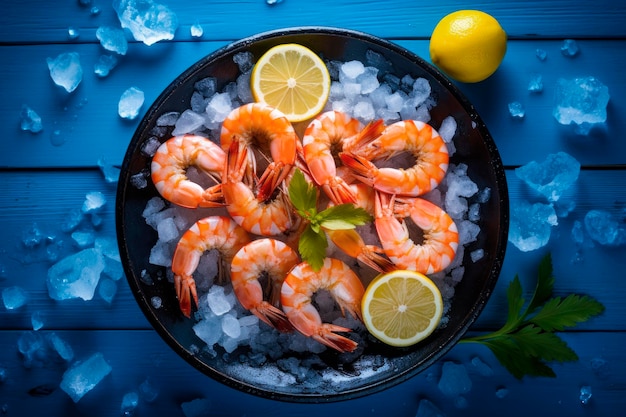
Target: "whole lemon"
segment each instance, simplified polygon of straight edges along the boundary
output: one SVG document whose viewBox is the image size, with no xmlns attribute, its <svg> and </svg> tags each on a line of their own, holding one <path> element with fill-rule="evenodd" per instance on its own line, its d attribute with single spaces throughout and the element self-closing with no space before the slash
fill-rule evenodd
<svg viewBox="0 0 626 417">
<path fill-rule="evenodd" d="M 476 10 L 460 10 L 447 15 L 439 21 L 432 34 L 430 42 L 430 54 L 432 62 L 450 77 L 458 81 L 469 83 L 482 81 L 494 73 L 501 64 L 507 49 L 507 35 L 497 20 L 492 16 L 484 12 Z"/>
</svg>

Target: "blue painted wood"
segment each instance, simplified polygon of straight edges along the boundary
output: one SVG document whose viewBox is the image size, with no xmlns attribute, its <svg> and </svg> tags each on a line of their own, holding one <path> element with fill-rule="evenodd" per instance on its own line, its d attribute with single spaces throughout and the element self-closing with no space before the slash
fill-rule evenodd
<svg viewBox="0 0 626 417">
<path fill-rule="evenodd" d="M 128 53 L 106 79 L 100 79 L 93 72 L 93 66 L 103 51 L 94 45 L 44 45 L 0 47 L 0 90 L 8 92 L 14 99 L 0 102 L 0 122 L 11 127 L 8 139 L 0 142 L 0 167 L 32 167 L 95 166 L 100 157 L 120 165 L 130 140 L 139 122 L 139 118 L 133 121 L 123 120 L 117 115 L 117 104 L 123 91 L 134 85 L 145 92 L 145 102 L 140 117 L 163 90 L 185 69 L 206 55 L 223 46 L 227 42 L 188 42 L 175 44 L 155 44 L 149 48 L 139 44 L 131 45 Z M 500 69 L 489 80 L 476 84 L 458 84 L 461 90 L 475 106 L 484 119 L 498 147 L 505 165 L 515 166 L 524 164 L 534 159 L 543 159 L 549 153 L 565 150 L 586 165 L 626 164 L 626 141 L 619 140 L 626 127 L 626 120 L 619 115 L 626 113 L 626 81 L 616 69 L 626 67 L 626 41 L 579 41 L 580 55 L 568 59 L 560 53 L 561 41 L 510 41 L 508 51 Z M 593 130 L 589 136 L 577 136 L 571 127 L 558 124 L 552 115 L 557 78 L 570 78 L 595 76 L 608 87 L 611 95 L 606 125 Z M 68 51 L 79 51 L 84 71 L 83 81 L 71 95 L 53 84 L 47 70 L 46 59 Z M 38 134 L 19 130 L 19 114 L 24 103 L 33 108 L 43 119 L 44 130 Z M 428 55 L 428 41 L 397 41 L 400 45 L 427 59 Z M 513 120 L 508 111 L 508 103 L 519 100 L 527 110 L 524 120 Z M 540 95 L 528 92 L 528 83 L 532 73 L 543 75 L 544 90 Z M 64 146 L 52 146 L 50 137 L 56 129 L 66 141 Z M 544 63 L 536 57 L 536 48 L 546 50 L 548 57 Z"/>
<path fill-rule="evenodd" d="M 381 37 L 398 39 L 415 38 L 428 39 L 438 20 L 450 12 L 461 9 L 478 8 L 496 16 L 512 39 L 559 38 L 567 37 L 582 38 L 626 38 L 626 12 L 619 1 L 606 0 L 572 3 L 566 0 L 554 0 L 548 3 L 537 0 L 487 0 L 471 5 L 462 0 L 443 0 L 436 3 L 426 2 L 416 3 L 394 0 L 378 0 L 374 1 L 348 0 L 343 1 L 323 0 L 312 2 L 305 0 L 289 0 L 270 7 L 263 0 L 242 0 L 233 8 L 231 2 L 198 2 L 190 1 L 164 2 L 177 16 L 180 23 L 174 40 L 181 41 L 193 40 L 189 29 L 197 20 L 204 28 L 203 39 L 218 40 L 234 40 L 265 31 L 288 27 L 313 25 L 332 26 L 365 31 Z M 67 28 L 73 26 L 81 32 L 77 42 L 96 42 L 95 29 L 101 25 L 120 25 L 110 2 L 94 3 L 102 11 L 93 17 L 88 7 L 82 7 L 71 1 L 56 5 L 52 13 L 48 3 L 42 0 L 6 0 L 5 12 L 0 18 L 0 42 L 45 43 L 67 42 Z"/>
</svg>

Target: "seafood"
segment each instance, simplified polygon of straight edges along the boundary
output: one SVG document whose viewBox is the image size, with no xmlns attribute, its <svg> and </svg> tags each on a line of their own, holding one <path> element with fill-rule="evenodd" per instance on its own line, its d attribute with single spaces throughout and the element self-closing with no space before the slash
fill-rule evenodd
<svg viewBox="0 0 626 417">
<path fill-rule="evenodd" d="M 226 160 L 225 153 L 220 146 L 203 137 L 189 134 L 170 138 L 158 148 L 151 162 L 151 178 L 158 192 L 166 199 L 171 202 L 186 208 L 209 207 L 218 207 L 222 205 L 222 197 L 220 179 Z M 190 180 L 187 176 L 187 169 L 193 166 L 219 183 L 214 186 L 205 189 L 200 185 Z"/>
<path fill-rule="evenodd" d="M 348 255 L 359 260 L 373 269 L 380 272 L 388 272 L 397 269 L 394 263 L 385 257 L 384 250 L 378 246 L 365 244 L 360 234 L 355 229 L 345 229 L 343 230 L 326 230 L 326 234 L 336 246 Z"/>
<path fill-rule="evenodd" d="M 283 282 L 289 271 L 300 262 L 298 254 L 283 242 L 268 238 L 263 238 L 251 242 L 241 248 L 234 256 L 231 263 L 231 280 L 236 296 L 243 307 L 250 311 L 267 324 L 281 331 L 289 331 L 293 329 L 285 314 L 280 308 L 280 293 Z M 267 291 L 263 289 L 259 279 L 263 275 L 267 280 Z M 268 293 L 267 300 L 264 300 L 264 293 Z"/>
<path fill-rule="evenodd" d="M 394 123 L 386 127 L 377 138 L 370 140 L 366 137 L 354 145 L 350 151 L 340 153 L 340 158 L 345 165 L 352 169 L 354 176 L 359 180 L 381 191 L 391 194 L 406 196 L 419 196 L 435 188 L 445 176 L 448 167 L 449 157 L 447 146 L 436 130 L 429 125 L 419 121 L 408 120 Z M 390 158 L 404 152 L 408 152 L 416 158 L 416 164 L 406 169 L 376 166 L 374 161 Z"/>
<path fill-rule="evenodd" d="M 309 124 L 304 133 L 302 140 L 305 161 L 315 182 L 321 187 L 331 200 L 336 204 L 355 202 L 355 197 L 353 192 L 342 178 L 337 175 L 337 168 L 335 162 L 335 156 L 343 147 L 343 140 L 358 134 L 362 127 L 361 123 L 357 120 L 344 113 L 336 111 L 328 111 L 318 116 Z"/>
<path fill-rule="evenodd" d="M 314 339 L 319 342 L 340 352 L 352 352 L 357 346 L 356 342 L 344 336 L 337 334 L 337 332 L 350 332 L 351 329 L 329 323 L 323 323 L 318 311 L 312 303 L 312 297 L 317 290 L 327 290 L 338 304 L 345 315 L 346 310 L 355 317 L 361 319 L 360 303 L 364 292 L 364 287 L 357 275 L 342 261 L 332 258 L 326 258 L 320 271 L 314 271 L 308 263 L 304 262 L 296 265 L 286 277 L 281 289 L 281 301 L 282 307 L 292 325 L 301 333 Z"/>
<path fill-rule="evenodd" d="M 249 150 L 244 142 L 235 138 L 231 142 L 227 157 L 226 167 L 222 182 L 222 190 L 227 211 L 234 220 L 248 232 L 264 236 L 274 236 L 291 229 L 294 223 L 292 219 L 292 206 L 286 194 L 281 189 L 277 196 L 267 201 L 262 201 L 257 198 L 251 186 L 244 182 L 244 178 L 247 167 Z"/>
<path fill-rule="evenodd" d="M 257 163 L 254 150 L 258 150 L 263 155 L 271 155 L 271 161 L 258 180 L 257 189 L 257 198 L 261 201 L 267 200 L 282 181 L 286 178 L 295 162 L 298 138 L 292 125 L 282 112 L 266 104 L 260 103 L 249 103 L 234 109 L 223 122 L 221 130 L 220 139 L 223 150 L 228 151 L 232 141 L 236 138 L 252 148 L 248 155 L 253 172 L 257 172 Z"/>
<path fill-rule="evenodd" d="M 377 193 L 375 224 L 380 241 L 386 254 L 398 268 L 412 270 L 425 274 L 435 273 L 443 270 L 451 263 L 456 253 L 459 241 L 457 228 L 453 220 L 446 212 L 436 205 L 422 198 L 413 198 L 399 199 L 384 193 Z M 402 219 L 409 217 L 423 232 L 423 240 L 422 244 L 417 244 L 411 239 L 407 225 Z"/>
<path fill-rule="evenodd" d="M 198 298 L 193 274 L 197 268 L 203 252 L 215 249 L 220 252 L 220 260 L 219 277 L 227 274 L 232 259 L 242 246 L 249 242 L 250 238 L 247 232 L 228 217 L 222 216 L 209 216 L 194 223 L 182 236 L 178 243 L 173 256 L 172 267 L 176 292 L 181 310 L 186 317 L 190 317 L 191 311 L 191 299 L 198 305 Z"/>
</svg>

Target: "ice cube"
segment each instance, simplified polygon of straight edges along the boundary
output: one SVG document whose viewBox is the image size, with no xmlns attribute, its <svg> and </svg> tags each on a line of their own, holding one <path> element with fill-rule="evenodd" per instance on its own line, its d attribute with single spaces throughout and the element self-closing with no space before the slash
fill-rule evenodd
<svg viewBox="0 0 626 417">
<path fill-rule="evenodd" d="M 369 94 L 378 88 L 380 84 L 377 77 L 378 69 L 371 67 L 365 67 L 364 72 L 357 77 L 357 82 L 361 84 L 361 90 L 362 94 Z"/>
<path fill-rule="evenodd" d="M 102 255 L 96 249 L 90 248 L 68 256 L 57 262 L 48 269 L 47 280 L 47 284 L 49 295 L 52 299 L 61 300 L 75 298 L 81 298 L 84 300 L 92 300 L 94 293 L 105 265 Z"/>
<path fill-rule="evenodd" d="M 516 101 L 508 103 L 508 108 L 510 116 L 516 119 L 523 119 L 525 115 L 525 110 L 523 106 L 520 102 Z"/>
<path fill-rule="evenodd" d="M 581 404 L 585 405 L 588 404 L 592 396 L 592 390 L 591 386 L 587 385 L 585 385 L 580 388 L 579 401 L 580 399 Z"/>
<path fill-rule="evenodd" d="M 121 404 L 121 416 L 126 417 L 133 416 L 138 405 L 139 401 L 139 396 L 137 392 L 128 392 L 123 396 Z"/>
<path fill-rule="evenodd" d="M 374 119 L 375 115 L 375 110 L 373 106 L 369 101 L 365 100 L 361 100 L 354 105 L 353 112 L 354 117 L 362 121 L 362 122 L 366 122 Z"/>
<path fill-rule="evenodd" d="M 608 87 L 603 84 L 600 80 L 592 76 L 570 79 L 559 78 L 557 82 L 555 96 L 555 104 L 553 110 L 553 115 L 558 122 L 564 125 L 574 124 L 578 134 L 588 134 L 593 125 L 604 123 L 607 117 L 606 107 L 610 98 Z"/>
<path fill-rule="evenodd" d="M 251 70 L 254 63 L 253 59 L 254 57 L 252 53 L 248 51 L 243 52 L 239 52 L 233 56 L 233 60 L 238 66 L 239 70 L 242 74 L 247 72 Z"/>
<path fill-rule="evenodd" d="M 233 109 L 233 104 L 230 95 L 227 93 L 217 93 L 212 96 L 207 106 L 206 111 L 208 122 L 219 123 L 223 122 L 228 115 Z"/>
<path fill-rule="evenodd" d="M 484 257 L 484 250 L 482 249 L 477 249 L 471 252 L 470 251 L 470 255 L 472 262 L 476 262 Z"/>
<path fill-rule="evenodd" d="M 617 218 L 610 211 L 593 209 L 587 212 L 584 218 L 585 229 L 592 239 L 602 245 L 615 246 L 626 244 L 626 229 L 623 224 L 619 222 Z"/>
<path fill-rule="evenodd" d="M 213 77 L 208 77 L 202 79 L 198 81 L 194 84 L 194 89 L 202 94 L 206 98 L 212 97 L 216 93 L 217 89 L 217 79 Z"/>
<path fill-rule="evenodd" d="M 241 326 L 237 318 L 230 314 L 223 315 L 221 322 L 221 328 L 223 333 L 227 336 L 234 339 L 238 338 L 241 334 Z"/>
<path fill-rule="evenodd" d="M 98 292 L 101 298 L 109 304 L 111 304 L 114 298 L 117 291 L 117 285 L 115 281 L 108 278 L 100 280 L 98 288 Z"/>
<path fill-rule="evenodd" d="M 102 354 L 98 352 L 94 354 L 86 360 L 74 363 L 64 374 L 61 381 L 60 388 L 68 394 L 72 400 L 76 403 L 86 394 L 98 385 L 112 370 L 111 366 L 107 363 Z"/>
<path fill-rule="evenodd" d="M 209 306 L 214 315 L 220 316 L 225 314 L 231 310 L 234 304 L 230 298 L 224 293 L 224 288 L 218 285 L 213 285 L 209 290 L 207 297 L 207 301 Z"/>
<path fill-rule="evenodd" d="M 79 30 L 74 27 L 70 26 L 71 27 L 68 27 L 67 33 L 68 39 L 73 40 L 78 39 L 78 38 L 80 34 Z"/>
<path fill-rule="evenodd" d="M 47 335 L 47 340 L 52 348 L 61 359 L 67 362 L 71 362 L 74 357 L 74 352 L 70 344 L 65 340 L 56 334 L 57 333 L 52 332 Z"/>
<path fill-rule="evenodd" d="M 96 31 L 96 36 L 103 48 L 109 51 L 114 52 L 120 55 L 125 55 L 128 49 L 128 44 L 123 29 L 117 27 L 107 26 L 99 26 Z"/>
<path fill-rule="evenodd" d="M 442 139 L 447 143 L 451 142 L 456 132 L 457 126 L 456 121 L 453 116 L 447 116 L 442 122 L 438 132 Z"/>
<path fill-rule="evenodd" d="M 539 93 L 543 91 L 543 85 L 542 76 L 539 74 L 532 74 L 528 84 L 528 91 L 532 93 Z"/>
<path fill-rule="evenodd" d="M 69 93 L 73 92 L 78 86 L 82 80 L 83 72 L 80 60 L 80 55 L 76 52 L 67 52 L 59 55 L 55 58 L 47 58 L 47 63 L 50 75 L 55 84 L 64 88 Z"/>
<path fill-rule="evenodd" d="M 85 248 L 92 245 L 95 241 L 95 234 L 90 231 L 76 231 L 71 234 L 72 238 L 80 248 Z"/>
<path fill-rule="evenodd" d="M 449 397 L 457 397 L 461 395 L 469 393 L 472 387 L 472 383 L 469 377 L 467 370 L 463 364 L 458 364 L 451 361 L 445 361 L 442 366 L 442 371 L 438 386 L 442 393 Z"/>
<path fill-rule="evenodd" d="M 418 78 L 413 82 L 411 91 L 408 95 L 415 100 L 414 105 L 418 106 L 426 101 L 430 96 L 431 92 L 431 88 L 430 84 L 427 79 L 423 78 Z"/>
<path fill-rule="evenodd" d="M 118 182 L 121 170 L 120 168 L 115 166 L 111 164 L 104 158 L 98 158 L 97 164 L 107 183 L 113 184 Z"/>
<path fill-rule="evenodd" d="M 88 213 L 96 211 L 102 208 L 107 202 L 106 198 L 102 192 L 98 191 L 94 191 L 86 193 L 85 199 L 83 203 L 82 210 L 84 213 Z"/>
<path fill-rule="evenodd" d="M 126 28 L 130 30 L 135 40 L 144 42 L 148 46 L 162 40 L 172 40 L 178 25 L 178 20 L 176 14 L 163 4 L 156 3 L 152 0 L 113 0 L 113 8 L 116 12 L 122 28 Z"/>
<path fill-rule="evenodd" d="M 547 52 L 543 49 L 540 48 L 536 49 L 536 57 L 541 61 L 545 61 L 547 57 Z"/>
<path fill-rule="evenodd" d="M 7 310 L 14 310 L 19 308 L 26 304 L 28 300 L 28 294 L 22 287 L 18 286 L 12 286 L 2 289 L 2 298 L 4 306 Z"/>
<path fill-rule="evenodd" d="M 43 317 L 43 313 L 40 311 L 36 311 L 31 314 L 31 323 L 33 330 L 37 331 L 43 328 L 45 324 Z"/>
<path fill-rule="evenodd" d="M 525 201 L 520 201 L 511 206 L 511 212 L 509 233 L 508 240 L 516 246 L 520 250 L 525 252 L 538 249 L 546 245 L 550 238 L 552 226 L 558 225 L 557 216 L 552 205 L 537 203 L 532 204 Z"/>
<path fill-rule="evenodd" d="M 193 25 L 191 25 L 190 29 L 190 33 L 192 37 L 198 38 L 202 37 L 204 32 L 203 28 L 199 22 L 200 21 L 195 21 Z"/>
<path fill-rule="evenodd" d="M 157 224 L 157 228 L 158 238 L 165 242 L 169 242 L 179 237 L 179 232 L 174 219 L 170 217 L 165 219 Z"/>
<path fill-rule="evenodd" d="M 199 321 L 193 326 L 193 330 L 197 337 L 203 341 L 210 347 L 214 345 L 219 341 L 222 336 L 221 322 L 217 319 L 205 319 Z"/>
<path fill-rule="evenodd" d="M 203 126 L 205 122 L 204 116 L 193 111 L 194 110 L 186 109 L 180 116 L 177 120 L 172 135 L 176 136 L 194 132 Z"/>
<path fill-rule="evenodd" d="M 365 72 L 365 68 L 362 62 L 357 60 L 352 60 L 345 63 L 341 65 L 340 70 L 340 81 L 343 83 L 344 79 L 351 80 L 356 80 L 358 76 Z"/>
<path fill-rule="evenodd" d="M 162 304 L 162 300 L 161 298 L 157 296 L 153 296 L 151 299 L 151 305 L 156 309 L 157 309 L 161 308 Z"/>
<path fill-rule="evenodd" d="M 579 52 L 579 48 L 577 43 L 575 40 L 571 39 L 565 39 L 562 44 L 561 48 L 561 52 L 564 56 L 568 57 L 572 57 L 576 56 Z"/>
<path fill-rule="evenodd" d="M 94 65 L 94 73 L 100 77 L 104 77 L 108 76 L 111 70 L 116 67 L 118 62 L 118 58 L 114 55 L 108 55 L 104 54 L 99 56 L 98 61 Z"/>
<path fill-rule="evenodd" d="M 43 129 L 42 120 L 41 118 L 33 109 L 26 105 L 23 105 L 20 117 L 20 128 L 25 131 L 29 131 L 33 133 L 38 133 Z"/>
<path fill-rule="evenodd" d="M 548 202 L 555 202 L 559 200 L 565 191 L 569 189 L 577 180 L 580 172 L 580 164 L 575 158 L 564 152 L 561 151 L 556 153 L 548 155 L 545 160 L 541 162 L 533 161 L 515 169 L 516 176 L 526 183 L 529 187 L 547 198 Z"/>
<path fill-rule="evenodd" d="M 133 86 L 124 91 L 121 96 L 118 105 L 118 113 L 121 118 L 132 120 L 138 117 L 139 111 L 143 104 L 145 99 L 144 92 L 138 88 Z"/>
</svg>

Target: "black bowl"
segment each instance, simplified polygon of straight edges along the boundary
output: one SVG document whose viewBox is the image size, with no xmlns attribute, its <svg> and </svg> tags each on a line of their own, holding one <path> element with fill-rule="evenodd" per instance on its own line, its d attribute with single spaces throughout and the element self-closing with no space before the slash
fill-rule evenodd
<svg viewBox="0 0 626 417">
<path fill-rule="evenodd" d="M 118 186 L 116 209 L 117 234 L 122 261 L 130 287 L 140 307 L 151 324 L 172 349 L 194 367 L 211 377 L 239 390 L 268 398 L 297 402 L 326 402 L 355 398 L 391 387 L 414 376 L 427 368 L 453 347 L 479 315 L 489 298 L 496 283 L 504 259 L 508 229 L 508 198 L 505 174 L 497 149 L 486 127 L 472 105 L 451 82 L 436 69 L 416 55 L 397 45 L 364 33 L 332 28 L 307 27 L 279 30 L 261 34 L 233 43 L 200 60 L 172 82 L 148 110 L 131 141 L 124 159 Z M 447 325 L 438 329 L 426 340 L 409 348 L 394 348 L 373 342 L 367 345 L 364 356 L 376 358 L 370 366 L 340 363 L 332 352 L 321 356 L 322 366 L 341 375 L 340 381 L 328 382 L 314 386 L 297 382 L 281 384 L 254 377 L 260 370 L 240 365 L 237 372 L 233 372 L 233 366 L 221 355 L 214 357 L 197 350 L 204 344 L 192 331 L 193 320 L 184 318 L 180 312 L 172 283 L 165 278 L 147 282 L 142 277 L 142 271 L 148 271 L 151 276 L 164 276 L 163 267 L 156 267 L 148 262 L 150 251 L 157 238 L 155 232 L 141 217 L 148 199 L 159 195 L 151 183 L 143 189 L 131 184 L 131 176 L 149 170 L 150 158 L 140 150 L 144 142 L 153 135 L 158 117 L 167 112 L 181 112 L 188 108 L 195 82 L 208 76 L 216 77 L 220 87 L 236 79 L 239 70 L 232 58 L 237 53 L 249 51 L 257 58 L 272 46 L 290 42 L 302 44 L 317 52 L 325 59 L 347 61 L 355 59 L 363 61 L 367 51 L 377 52 L 391 62 L 394 74 L 425 78 L 430 82 L 437 105 L 430 110 L 432 125 L 437 129 L 445 117 L 453 116 L 457 122 L 456 151 L 450 162 L 467 164 L 469 175 L 479 188 L 490 187 L 492 197 L 481 206 L 480 233 L 477 240 L 465 249 L 465 276 L 457 286 L 449 312 Z M 469 260 L 469 253 L 476 248 L 484 248 L 484 257 L 477 262 Z M 163 304 L 156 309 L 150 300 L 159 296 Z"/>
</svg>

